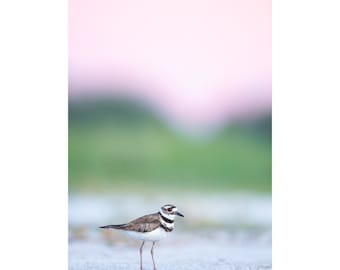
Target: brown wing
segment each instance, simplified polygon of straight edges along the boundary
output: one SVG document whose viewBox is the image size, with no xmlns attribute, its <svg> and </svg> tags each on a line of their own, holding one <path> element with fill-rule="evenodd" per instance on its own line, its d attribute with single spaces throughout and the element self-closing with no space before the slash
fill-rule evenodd
<svg viewBox="0 0 340 270">
<path fill-rule="evenodd" d="M 136 219 L 126 224 L 119 229 L 131 231 L 145 232 L 149 232 L 154 230 L 158 227 L 160 226 L 159 214 L 157 213 L 153 213 L 155 214 L 146 215 Z"/>
</svg>

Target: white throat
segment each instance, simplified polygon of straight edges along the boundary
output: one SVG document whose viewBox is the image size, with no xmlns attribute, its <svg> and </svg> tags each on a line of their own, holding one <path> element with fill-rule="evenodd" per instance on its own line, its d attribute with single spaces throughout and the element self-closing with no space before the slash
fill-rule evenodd
<svg viewBox="0 0 340 270">
<path fill-rule="evenodd" d="M 166 213 L 161 209 L 159 210 L 162 216 L 168 219 L 173 221 L 175 219 L 175 215 L 171 214 L 170 215 Z"/>
</svg>

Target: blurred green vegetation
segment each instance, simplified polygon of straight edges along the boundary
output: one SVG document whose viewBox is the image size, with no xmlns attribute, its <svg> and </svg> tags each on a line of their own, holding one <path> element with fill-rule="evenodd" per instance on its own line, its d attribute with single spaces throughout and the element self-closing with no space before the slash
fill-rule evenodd
<svg viewBox="0 0 340 270">
<path fill-rule="evenodd" d="M 226 191 L 233 190 L 271 192 L 271 114 L 255 119 L 230 124 L 211 137 L 195 138 L 181 135 L 167 126 L 157 117 L 157 113 L 151 111 L 140 103 L 124 99 L 117 100 L 110 98 L 92 98 L 81 100 L 70 100 L 69 105 L 69 185 L 70 191 L 85 191 L 119 190 L 132 187 L 136 190 L 141 189 L 153 189 L 157 188 L 205 191 L 210 190 Z"/>
</svg>

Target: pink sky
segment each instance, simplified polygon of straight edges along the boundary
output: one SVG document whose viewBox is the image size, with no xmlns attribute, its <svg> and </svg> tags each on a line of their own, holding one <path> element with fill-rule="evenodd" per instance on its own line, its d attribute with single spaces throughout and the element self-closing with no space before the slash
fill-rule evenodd
<svg viewBox="0 0 340 270">
<path fill-rule="evenodd" d="M 271 0 L 200 1 L 194 0 L 181 1 L 77 0 L 69 0 L 69 60 L 70 94 L 76 96 L 103 88 L 113 92 L 120 86 L 132 89 L 130 94 L 146 99 L 170 119 L 183 124 L 202 125 L 217 123 L 233 118 L 268 110 L 271 106 Z"/>
</svg>

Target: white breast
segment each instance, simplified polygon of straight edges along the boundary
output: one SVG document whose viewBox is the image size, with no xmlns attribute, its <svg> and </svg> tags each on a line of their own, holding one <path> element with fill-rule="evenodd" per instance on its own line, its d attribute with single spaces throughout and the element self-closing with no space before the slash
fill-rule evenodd
<svg viewBox="0 0 340 270">
<path fill-rule="evenodd" d="M 128 231 L 124 231 L 129 237 L 140 240 L 147 241 L 158 241 L 166 237 L 169 234 L 162 228 L 158 228 L 150 232 L 143 232 L 145 233 L 140 232 Z"/>
</svg>

